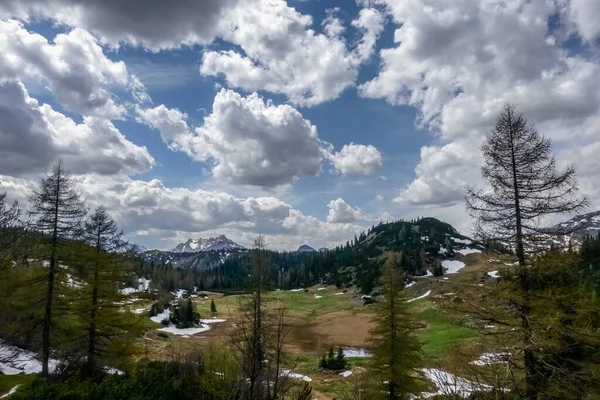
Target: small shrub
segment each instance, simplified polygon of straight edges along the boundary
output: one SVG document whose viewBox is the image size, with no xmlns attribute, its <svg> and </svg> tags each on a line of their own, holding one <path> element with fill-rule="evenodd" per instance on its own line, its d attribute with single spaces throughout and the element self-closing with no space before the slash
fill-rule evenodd
<svg viewBox="0 0 600 400">
<path fill-rule="evenodd" d="M 158 336 L 162 338 L 167 339 L 169 338 L 169 335 L 167 333 L 163 332 L 158 332 L 157 335 Z"/>
</svg>

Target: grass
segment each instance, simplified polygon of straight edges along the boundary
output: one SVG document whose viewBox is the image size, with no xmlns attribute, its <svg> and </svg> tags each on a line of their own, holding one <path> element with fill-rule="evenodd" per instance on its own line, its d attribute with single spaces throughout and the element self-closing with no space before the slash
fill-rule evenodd
<svg viewBox="0 0 600 400">
<path fill-rule="evenodd" d="M 22 374 L 14 375 L 0 375 L 0 395 L 8 393 L 11 389 L 17 385 L 23 385 L 27 384 L 31 382 L 35 379 L 35 375 L 26 375 Z"/>
<path fill-rule="evenodd" d="M 462 341 L 467 340 L 476 336 L 476 331 L 468 327 L 455 323 L 441 312 L 433 308 L 427 308 L 418 314 L 419 318 L 427 324 L 425 330 L 421 332 L 420 337 L 424 344 L 423 349 L 426 356 L 431 359 L 443 359 L 451 347 Z"/>
</svg>

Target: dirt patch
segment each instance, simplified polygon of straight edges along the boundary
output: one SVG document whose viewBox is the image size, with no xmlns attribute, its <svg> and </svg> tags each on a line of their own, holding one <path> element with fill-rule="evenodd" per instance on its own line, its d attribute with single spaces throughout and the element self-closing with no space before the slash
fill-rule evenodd
<svg viewBox="0 0 600 400">
<path fill-rule="evenodd" d="M 359 347 L 363 348 L 367 345 L 370 336 L 369 332 L 374 326 L 371 315 L 364 313 L 352 313 L 348 311 L 339 311 L 316 317 L 311 323 L 294 326 L 290 334 L 291 341 L 300 352 L 319 355 L 326 351 L 333 346 L 338 346 Z"/>
</svg>

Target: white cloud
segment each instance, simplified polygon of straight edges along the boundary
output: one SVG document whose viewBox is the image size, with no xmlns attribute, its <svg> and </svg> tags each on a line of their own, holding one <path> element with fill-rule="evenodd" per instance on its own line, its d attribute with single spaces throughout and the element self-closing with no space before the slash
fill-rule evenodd
<svg viewBox="0 0 600 400">
<path fill-rule="evenodd" d="M 372 145 L 367 146 L 352 143 L 344 146 L 339 152 L 332 152 L 327 156 L 332 163 L 336 171 L 346 175 L 367 175 L 374 174 L 380 171 L 382 167 L 382 157 L 379 151 Z"/>
<path fill-rule="evenodd" d="M 370 56 L 376 40 L 383 28 L 383 19 L 376 9 L 361 10 L 357 20 L 352 23 L 362 34 L 354 49 L 349 49 L 341 35 L 345 29 L 332 11 L 324 22 L 324 34 L 318 34 L 310 28 L 313 22 L 310 16 L 301 14 L 282 0 L 261 0 L 257 3 L 252 2 L 242 3 L 231 10 L 223 24 L 220 37 L 238 46 L 243 50 L 243 54 L 233 50 L 205 52 L 200 69 L 201 74 L 207 76 L 224 76 L 230 86 L 250 91 L 264 90 L 285 95 L 292 103 L 303 106 L 311 106 L 335 99 L 346 89 L 354 85 L 360 64 Z"/>
<path fill-rule="evenodd" d="M 569 16 L 576 26 L 582 38 L 587 41 L 592 41 L 600 35 L 600 24 L 597 23 L 600 19 L 600 3 L 596 0 L 570 0 L 568 8 Z"/>
<path fill-rule="evenodd" d="M 150 2 L 142 0 L 112 1 L 80 0 L 3 0 L 0 4 L 0 10 L 3 15 L 10 15 L 28 20 L 32 16 L 39 16 L 72 26 L 81 27 L 92 32 L 106 42 L 114 46 L 124 42 L 140 45 L 156 51 L 160 49 L 175 48 L 185 45 L 210 43 L 218 33 L 218 24 L 227 18 L 226 11 L 238 3 L 238 0 L 179 0 L 175 2 L 168 0 L 154 0 Z M 253 0 L 244 0 L 244 3 L 253 3 Z"/>
<path fill-rule="evenodd" d="M 223 89 L 215 96 L 212 113 L 204 118 L 204 124 L 191 131 L 186 122 L 186 115 L 177 110 L 169 110 L 164 106 L 138 111 L 140 120 L 159 130 L 163 138 L 173 150 L 183 151 L 196 160 L 203 161 L 210 159 L 214 162 L 213 175 L 235 184 L 245 184 L 266 187 L 273 187 L 292 183 L 302 175 L 313 176 L 319 174 L 323 153 L 316 127 L 303 117 L 301 113 L 289 105 L 275 105 L 270 101 L 265 101 L 256 93 L 244 97 L 233 91 Z"/>
<path fill-rule="evenodd" d="M 78 124 L 71 119 L 53 109 L 47 104 L 39 105 L 37 101 L 29 96 L 23 84 L 19 81 L 0 82 L 0 175 L 20 176 L 45 172 L 53 162 L 60 158 L 71 171 L 76 174 L 93 173 L 105 175 L 124 174 L 133 174 L 147 171 L 153 166 L 154 160 L 145 148 L 135 145 L 127 140 L 109 120 L 93 117 L 84 117 L 83 122 Z"/>
<path fill-rule="evenodd" d="M 342 198 L 337 198 L 339 199 L 333 200 L 329 203 L 329 212 L 327 218 L 327 222 L 334 223 L 350 223 L 361 220 L 365 220 L 365 215 L 360 209 L 352 207 L 345 202 Z"/>
<path fill-rule="evenodd" d="M 379 202 L 384 200 L 384 196 L 380 194 L 378 194 L 375 198 L 375 200 L 379 201 Z"/>
<path fill-rule="evenodd" d="M 115 62 L 108 59 L 94 37 L 84 30 L 76 28 L 65 34 L 58 34 L 51 43 L 41 35 L 27 31 L 20 22 L 13 20 L 0 20 L 0 80 L 19 80 L 38 82 L 47 87 L 62 105 L 69 110 L 86 115 L 102 117 L 111 119 L 121 117 L 125 112 L 125 108 L 114 101 L 112 93 L 108 90 L 109 86 L 120 87 L 131 94 L 133 99 L 140 102 L 148 101 L 149 97 L 140 81 L 135 76 L 129 75 L 123 61 Z"/>
<path fill-rule="evenodd" d="M 144 181 L 121 177 L 88 176 L 77 177 L 79 189 L 91 206 L 104 205 L 133 241 L 149 247 L 172 248 L 177 242 L 189 237 L 207 236 L 224 233 L 249 245 L 259 232 L 266 236 L 271 248 L 293 250 L 303 243 L 311 243 L 315 245 L 334 246 L 347 240 L 364 228 L 350 223 L 329 223 L 303 213 L 280 199 L 273 197 L 236 197 L 224 192 L 167 187 L 159 180 Z M 26 200 L 35 183 L 30 180 L 1 176 L 0 180 L 12 199 Z"/>
<path fill-rule="evenodd" d="M 384 5 L 397 25 L 394 37 L 395 47 L 381 50 L 382 68 L 377 77 L 359 87 L 362 97 L 382 98 L 395 105 L 412 105 L 420 110 L 418 124 L 436 133 L 440 144 L 422 148 L 420 164 L 415 169 L 416 177 L 395 200 L 404 204 L 445 205 L 463 200 L 463 185 L 478 182 L 479 146 L 505 101 L 516 102 L 529 120 L 555 141 L 557 152 L 567 148 L 576 148 L 598 140 L 593 137 L 600 110 L 600 67 L 595 61 L 567 52 L 549 30 L 547 21 L 560 11 L 560 5 L 553 2 L 530 2 L 522 0 L 512 0 L 499 3 L 493 0 L 476 2 L 465 0 L 452 1 L 436 0 L 405 2 L 390 0 L 375 0 Z M 600 176 L 597 172 L 593 181 L 600 182 Z M 597 33 L 583 31 L 589 37 Z"/>
</svg>

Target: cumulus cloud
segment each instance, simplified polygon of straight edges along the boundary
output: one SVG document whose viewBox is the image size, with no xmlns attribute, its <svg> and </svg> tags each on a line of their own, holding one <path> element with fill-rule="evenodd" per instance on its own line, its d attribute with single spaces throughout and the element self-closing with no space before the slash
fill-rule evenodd
<svg viewBox="0 0 600 400">
<path fill-rule="evenodd" d="M 165 186 L 160 180 L 155 179 L 148 181 L 136 180 L 122 176 L 109 178 L 101 176 L 77 176 L 78 187 L 90 206 L 104 205 L 128 235 L 133 237 L 136 243 L 168 249 L 184 238 L 213 235 L 219 233 L 226 233 L 234 238 L 243 238 L 248 245 L 258 232 L 266 235 L 272 248 L 293 250 L 305 241 L 330 247 L 345 241 L 364 228 L 350 223 L 329 223 L 305 214 L 280 199 L 273 197 L 237 197 L 223 192 Z M 25 200 L 35 185 L 32 181 L 0 175 L 0 181 L 14 199 Z"/>
<path fill-rule="evenodd" d="M 208 51 L 204 53 L 200 69 L 201 74 L 207 76 L 224 76 L 230 86 L 250 91 L 264 90 L 285 95 L 292 103 L 303 106 L 313 106 L 336 98 L 347 88 L 353 86 L 358 74 L 358 68 L 371 54 L 377 38 L 383 29 L 383 19 L 378 10 L 372 9 L 361 10 L 358 18 L 351 24 L 361 32 L 361 38 L 356 44 L 354 49 L 350 49 L 341 35 L 345 28 L 332 11 L 324 22 L 324 34 L 317 33 L 309 27 L 314 23 L 311 16 L 301 14 L 282 0 L 261 0 L 256 2 L 247 2 L 231 9 L 221 34 L 223 39 L 240 47 L 243 53 L 234 50 Z"/>
<path fill-rule="evenodd" d="M 568 15 L 577 28 L 580 35 L 586 41 L 592 41 L 600 35 L 600 26 L 598 22 L 600 19 L 600 2 L 593 0 L 571 0 L 566 7 Z"/>
<path fill-rule="evenodd" d="M 177 110 L 168 109 L 164 106 L 138 111 L 140 120 L 159 130 L 163 138 L 173 150 L 182 151 L 194 159 L 201 161 L 211 159 L 214 163 L 212 171 L 214 176 L 236 184 L 245 184 L 266 187 L 272 187 L 292 183 L 302 175 L 313 176 L 319 173 L 322 159 L 322 150 L 316 127 L 303 117 L 301 113 L 289 105 L 275 105 L 270 101 L 266 101 L 255 93 L 245 97 L 231 90 L 222 89 L 214 99 L 212 113 L 204 118 L 203 125 L 192 130 L 188 127 L 185 114 Z"/>
<path fill-rule="evenodd" d="M 149 97 L 142 83 L 134 76 L 129 74 L 123 61 L 115 62 L 108 59 L 94 37 L 84 30 L 77 28 L 67 33 L 57 35 L 51 43 L 41 35 L 27 31 L 20 22 L 13 20 L 0 20 L 0 80 L 13 80 L 17 79 L 38 82 L 47 87 L 62 105 L 69 110 L 86 115 L 102 117 L 111 119 L 121 117 L 125 112 L 124 106 L 116 104 L 111 92 L 106 88 L 110 85 L 120 87 L 131 94 L 134 100 L 140 102 L 148 101 Z"/>
<path fill-rule="evenodd" d="M 127 140 L 109 120 L 93 117 L 84 117 L 83 122 L 79 124 L 45 104 L 41 105 L 35 99 L 31 98 L 21 81 L 5 81 L 0 84 L 0 174 L 16 176 L 45 172 L 51 164 L 59 158 L 76 174 L 91 173 L 110 175 L 125 173 L 134 174 L 149 170 L 155 161 L 145 148 L 135 145 Z"/>
<path fill-rule="evenodd" d="M 359 208 L 354 208 L 347 204 L 341 197 L 337 199 L 333 200 L 329 203 L 329 212 L 327 218 L 327 222 L 334 223 L 349 223 L 366 219 L 363 213 Z"/>
<path fill-rule="evenodd" d="M 549 28 L 548 21 L 562 10 L 556 2 L 532 2 L 513 0 L 500 3 L 490 0 L 475 2 L 466 0 L 449 2 L 442 0 L 403 2 L 388 0 L 374 0 L 385 8 L 397 26 L 394 35 L 395 46 L 380 51 L 382 66 L 378 76 L 359 87 L 359 93 L 366 98 L 383 98 L 391 104 L 416 106 L 420 112 L 417 124 L 436 133 L 440 144 L 422 148 L 420 164 L 415 168 L 416 178 L 400 194 L 396 201 L 406 204 L 447 204 L 463 201 L 463 184 L 477 182 L 479 160 L 473 157 L 504 102 L 517 103 L 530 121 L 555 141 L 557 151 L 581 146 L 599 140 L 590 138 L 600 110 L 600 67 L 595 61 L 567 52 Z M 567 14 L 583 5 L 591 12 L 586 1 L 570 3 Z M 597 32 L 581 30 L 581 35 L 589 38 Z"/>
<path fill-rule="evenodd" d="M 237 4 L 239 0 L 179 0 L 175 2 L 167 0 L 155 0 L 150 2 L 142 0 L 130 0 L 126 1 L 114 0 L 103 1 L 89 0 L 5 0 L 0 3 L 0 11 L 5 15 L 11 15 L 18 18 L 29 19 L 30 15 L 39 16 L 72 26 L 81 27 L 92 32 L 105 42 L 117 47 L 122 42 L 140 45 L 153 50 L 168 48 L 176 48 L 185 45 L 210 43 L 218 33 L 219 24 L 226 18 L 226 11 Z M 244 3 L 256 3 L 251 0 L 245 0 Z"/>
<path fill-rule="evenodd" d="M 380 152 L 372 145 L 366 146 L 352 143 L 344 146 L 339 152 L 332 152 L 327 156 L 332 163 L 335 170 L 345 175 L 367 175 L 374 174 L 380 171 L 382 167 L 382 157 Z"/>
</svg>

